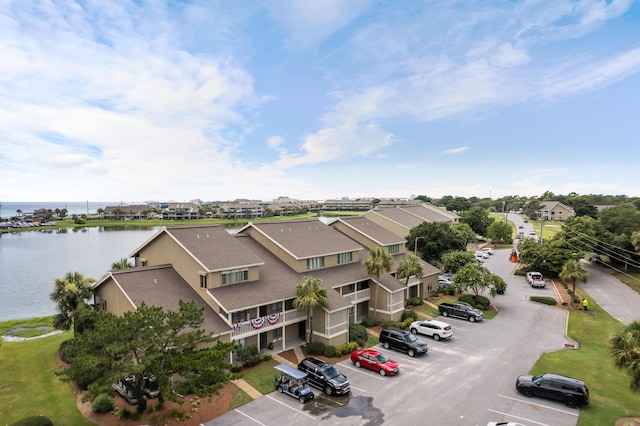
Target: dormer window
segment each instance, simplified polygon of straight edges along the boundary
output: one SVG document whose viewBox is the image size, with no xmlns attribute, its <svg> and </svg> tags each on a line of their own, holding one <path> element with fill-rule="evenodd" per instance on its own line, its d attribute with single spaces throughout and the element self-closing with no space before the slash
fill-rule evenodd
<svg viewBox="0 0 640 426">
<path fill-rule="evenodd" d="M 207 275 L 205 274 L 200 274 L 200 288 L 203 289 L 207 289 Z"/>
<path fill-rule="evenodd" d="M 400 249 L 400 245 L 398 244 L 394 244 L 396 245 L 392 245 L 388 246 L 388 253 L 391 254 L 395 254 L 399 253 Z"/>
<path fill-rule="evenodd" d="M 348 263 L 352 262 L 352 252 L 349 252 L 345 253 L 341 253 L 337 255 L 337 263 L 340 264 Z"/>
<path fill-rule="evenodd" d="M 240 282 L 248 281 L 248 268 L 243 269 L 223 272 L 221 277 L 222 281 L 222 285 L 232 284 Z"/>
<path fill-rule="evenodd" d="M 309 270 L 317 269 L 325 267 L 324 266 L 324 257 L 314 257 L 316 258 L 311 258 L 306 260 L 306 269 Z"/>
</svg>

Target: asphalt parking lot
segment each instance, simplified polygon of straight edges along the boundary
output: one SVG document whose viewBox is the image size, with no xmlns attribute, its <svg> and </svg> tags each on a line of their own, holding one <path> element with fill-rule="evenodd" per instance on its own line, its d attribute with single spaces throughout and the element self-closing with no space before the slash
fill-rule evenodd
<svg viewBox="0 0 640 426">
<path fill-rule="evenodd" d="M 454 330 L 454 337 L 448 341 L 435 341 L 425 336 L 420 337 L 429 344 L 428 355 L 414 358 L 402 353 L 385 350 L 379 345 L 375 348 L 400 363 L 400 374 L 395 377 L 382 377 L 371 371 L 355 368 L 349 360 L 339 363 L 338 367 L 351 381 L 351 394 L 343 397 L 328 397 L 313 387 L 317 398 L 304 405 L 289 396 L 275 392 L 259 398 L 209 422 L 205 425 L 374 425 L 386 424 L 452 426 L 486 425 L 489 421 L 512 421 L 531 426 L 536 425 L 572 426 L 577 424 L 579 409 L 571 409 L 558 402 L 537 398 L 527 398 L 517 393 L 515 386 L 516 376 L 527 373 L 540 355 L 547 351 L 563 349 L 565 341 L 564 333 L 567 315 L 565 311 L 527 301 L 530 295 L 553 295 L 553 289 L 533 289 L 526 284 L 524 277 L 512 276 L 513 264 L 508 261 L 509 250 L 499 250 L 486 262 L 488 269 L 506 279 L 508 286 L 506 294 L 498 296 L 493 302 L 500 312 L 496 318 L 476 323 L 450 318 L 437 318 L 451 324 Z"/>
</svg>

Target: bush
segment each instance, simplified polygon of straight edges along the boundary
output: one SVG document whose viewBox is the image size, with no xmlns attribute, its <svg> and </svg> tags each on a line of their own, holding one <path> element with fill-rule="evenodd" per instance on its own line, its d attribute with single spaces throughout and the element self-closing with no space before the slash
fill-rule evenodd
<svg viewBox="0 0 640 426">
<path fill-rule="evenodd" d="M 532 296 L 531 295 L 530 300 L 534 302 L 541 303 L 548 305 L 555 306 L 557 303 L 556 299 L 551 297 L 539 296 Z"/>
<path fill-rule="evenodd" d="M 349 327 L 349 342 L 356 342 L 360 346 L 365 346 L 368 339 L 368 333 L 366 329 L 363 325 L 352 323 Z"/>
<path fill-rule="evenodd" d="M 470 294 L 464 294 L 459 297 L 459 301 L 468 303 L 474 307 L 474 308 L 478 307 L 476 305 L 476 302 L 474 296 Z"/>
<path fill-rule="evenodd" d="M 356 350 L 358 346 L 364 346 L 364 344 L 360 345 L 360 344 L 354 341 L 352 341 L 348 343 L 340 346 L 336 349 L 336 356 L 339 356 L 351 354 L 354 350 Z"/>
<path fill-rule="evenodd" d="M 332 345 L 326 345 L 324 349 L 323 354 L 325 357 L 329 357 L 329 358 L 337 356 L 336 355 L 336 347 Z"/>
<path fill-rule="evenodd" d="M 104 413 L 112 411 L 114 408 L 114 401 L 112 396 L 106 393 L 102 393 L 97 396 L 93 401 L 91 405 L 92 411 L 95 413 Z"/>
<path fill-rule="evenodd" d="M 325 346 L 323 342 L 316 341 L 314 342 L 309 343 L 306 345 L 307 351 L 308 353 L 314 355 L 320 355 L 324 353 Z"/>
<path fill-rule="evenodd" d="M 407 299 L 406 304 L 407 307 L 415 306 L 419 306 L 423 304 L 424 303 L 422 298 L 418 297 L 415 297 Z"/>
<path fill-rule="evenodd" d="M 442 288 L 441 292 L 442 294 L 451 296 L 455 294 L 456 290 L 455 286 L 450 286 L 452 285 Z"/>
<path fill-rule="evenodd" d="M 400 324 L 396 321 L 390 320 L 383 320 L 382 323 L 383 328 L 391 327 L 400 328 Z"/>
<path fill-rule="evenodd" d="M 377 321 L 375 318 L 367 316 L 363 319 L 362 324 L 365 327 L 372 327 L 377 325 Z"/>
<path fill-rule="evenodd" d="M 401 317 L 401 322 L 405 322 L 407 319 L 411 319 L 411 323 L 412 322 L 418 319 L 418 316 L 416 312 L 411 310 L 404 310 Z"/>
<path fill-rule="evenodd" d="M 8 426 L 53 426 L 53 422 L 49 418 L 42 416 L 32 416 L 11 424 Z"/>
<path fill-rule="evenodd" d="M 263 360 L 263 354 L 258 349 L 256 345 L 252 345 L 248 346 L 239 348 L 236 352 L 238 360 L 243 367 L 249 367 L 253 366 L 257 364 Z"/>
</svg>

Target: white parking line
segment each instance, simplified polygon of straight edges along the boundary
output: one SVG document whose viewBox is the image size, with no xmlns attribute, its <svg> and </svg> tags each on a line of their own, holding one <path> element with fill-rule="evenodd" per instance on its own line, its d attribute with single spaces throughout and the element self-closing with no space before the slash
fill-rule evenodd
<svg viewBox="0 0 640 426">
<path fill-rule="evenodd" d="M 235 411 L 249 419 L 254 422 L 262 426 L 266 426 L 266 425 L 248 415 L 237 409 L 233 410 Z"/>
<path fill-rule="evenodd" d="M 530 404 L 536 405 L 536 406 L 556 411 L 572 415 L 578 417 L 580 413 L 577 413 L 560 409 L 540 404 L 534 403 L 529 399 L 523 399 L 515 398 L 499 394 L 497 396 L 515 401 Z"/>
<path fill-rule="evenodd" d="M 495 410 L 491 409 L 487 409 L 489 411 L 509 417 L 511 417 L 515 419 L 526 421 L 528 423 L 532 423 L 543 426 L 549 426 L 548 424 L 537 422 L 528 418 L 521 417 Z"/>
<path fill-rule="evenodd" d="M 309 418 L 313 420 L 318 420 L 314 417 L 309 415 L 286 404 L 285 404 L 277 399 L 270 396 L 271 395 L 267 395 L 265 396 L 275 401 L 292 410 Z"/>
<path fill-rule="evenodd" d="M 384 381 L 386 379 L 385 378 L 370 370 L 362 368 L 358 368 L 347 365 L 342 365 L 341 363 L 340 367 L 342 368 L 346 368 L 351 370 L 356 371 L 362 374 L 367 374 L 367 375 L 371 374 L 371 377 L 375 378 L 375 379 Z"/>
</svg>

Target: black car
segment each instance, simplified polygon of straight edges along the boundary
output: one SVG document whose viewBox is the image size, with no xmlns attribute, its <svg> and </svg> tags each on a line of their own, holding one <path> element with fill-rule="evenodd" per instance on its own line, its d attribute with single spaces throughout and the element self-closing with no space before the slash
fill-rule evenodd
<svg viewBox="0 0 640 426">
<path fill-rule="evenodd" d="M 387 349 L 391 348 L 392 349 L 407 353 L 409 356 L 413 357 L 419 354 L 425 354 L 428 350 L 428 344 L 416 338 L 412 333 L 396 328 L 389 327 L 382 330 L 379 337 L 379 342 Z"/>
<path fill-rule="evenodd" d="M 526 397 L 539 396 L 564 402 L 567 407 L 575 407 L 585 405 L 589 403 L 589 392 L 583 381 L 576 379 L 554 374 L 544 374 L 536 376 L 524 375 L 518 377 L 516 383 L 516 389 Z"/>
<path fill-rule="evenodd" d="M 302 360 L 298 365 L 298 369 L 307 373 L 308 377 L 308 383 L 319 389 L 323 390 L 328 395 L 344 395 L 350 392 L 349 379 L 344 375 L 333 365 L 316 358 L 309 357 Z"/>
</svg>

